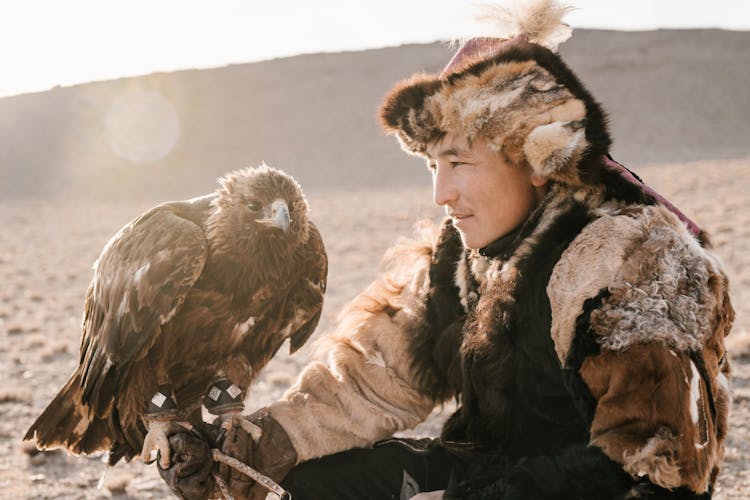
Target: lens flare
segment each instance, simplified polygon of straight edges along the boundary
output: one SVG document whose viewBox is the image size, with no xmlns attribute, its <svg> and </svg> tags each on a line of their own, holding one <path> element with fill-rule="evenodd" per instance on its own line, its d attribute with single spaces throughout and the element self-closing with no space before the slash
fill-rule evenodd
<svg viewBox="0 0 750 500">
<path fill-rule="evenodd" d="M 133 89 L 118 96 L 111 104 L 106 114 L 105 121 L 106 134 L 112 150 L 119 156 L 131 162 L 140 164 L 158 161 L 168 154 L 175 147 L 180 135 L 180 121 L 174 106 L 159 91 L 147 89 Z"/>
</svg>

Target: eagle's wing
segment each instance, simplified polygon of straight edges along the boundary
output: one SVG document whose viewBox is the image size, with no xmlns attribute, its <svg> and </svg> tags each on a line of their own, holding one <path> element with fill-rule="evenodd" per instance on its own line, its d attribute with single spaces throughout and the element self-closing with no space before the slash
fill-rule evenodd
<svg viewBox="0 0 750 500">
<path fill-rule="evenodd" d="M 296 288 L 291 293 L 289 303 L 292 307 L 293 313 L 290 325 L 291 329 L 290 338 L 290 353 L 294 353 L 310 338 L 320 319 L 323 305 L 323 299 L 327 284 L 328 264 L 326 251 L 319 232 L 314 224 L 310 221 L 310 236 L 304 252 L 303 266 L 304 270 Z"/>
<path fill-rule="evenodd" d="M 88 289 L 84 312 L 80 367 L 82 374 L 83 402 L 94 408 L 97 414 L 103 414 L 112 399 L 117 380 L 126 372 L 131 360 L 143 358 L 161 333 L 161 326 L 171 320 L 180 308 L 188 292 L 201 274 L 207 258 L 207 242 L 204 232 L 196 223 L 176 215 L 168 203 L 158 206 L 129 223 L 108 242 L 94 266 L 94 277 Z"/>
</svg>

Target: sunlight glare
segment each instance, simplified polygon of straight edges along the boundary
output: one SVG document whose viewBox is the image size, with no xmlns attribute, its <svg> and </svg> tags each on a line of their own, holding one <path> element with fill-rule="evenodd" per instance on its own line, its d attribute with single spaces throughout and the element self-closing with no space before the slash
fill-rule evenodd
<svg viewBox="0 0 750 500">
<path fill-rule="evenodd" d="M 112 150 L 120 157 L 137 164 L 155 162 L 167 155 L 175 147 L 180 135 L 180 122 L 174 107 L 159 91 L 144 89 L 136 89 L 127 91 L 116 98 L 110 106 L 105 118 L 105 131 Z"/>
<path fill-rule="evenodd" d="M 431 0 L 381 0 L 372 3 L 362 0 L 275 1 L 217 0 L 211 3 L 192 0 L 131 0 L 124 2 L 109 0 L 26 0 L 0 3 L 0 57 L 4 72 L 0 84 L 0 97 L 19 93 L 46 90 L 56 85 L 64 85 L 187 68 L 205 68 L 313 52 L 332 52 L 398 45 L 405 43 L 427 43 L 454 36 L 458 18 L 471 13 L 470 4 L 489 0 L 457 0 L 442 3 Z M 750 2 L 743 0 L 714 0 L 708 4 L 701 0 L 684 0 L 678 3 L 661 0 L 568 0 L 578 8 L 567 20 L 576 28 L 635 29 L 710 27 L 750 29 Z"/>
</svg>

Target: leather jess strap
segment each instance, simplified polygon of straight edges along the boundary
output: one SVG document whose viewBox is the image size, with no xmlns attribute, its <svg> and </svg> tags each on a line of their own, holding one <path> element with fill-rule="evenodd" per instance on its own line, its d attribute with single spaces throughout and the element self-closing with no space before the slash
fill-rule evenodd
<svg viewBox="0 0 750 500">
<path fill-rule="evenodd" d="M 701 231 L 700 227 L 683 213 L 672 203 L 643 182 L 638 176 L 628 169 L 614 160 L 608 154 L 604 158 L 604 164 L 608 169 L 617 173 L 627 181 L 653 197 L 661 204 L 667 208 L 677 216 L 682 221 L 686 224 L 687 228 L 692 235 L 696 237 L 700 235 Z"/>
</svg>

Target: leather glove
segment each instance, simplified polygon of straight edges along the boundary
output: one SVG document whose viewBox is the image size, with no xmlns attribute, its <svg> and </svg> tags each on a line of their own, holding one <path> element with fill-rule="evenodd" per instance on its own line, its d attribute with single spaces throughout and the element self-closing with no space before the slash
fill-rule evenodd
<svg viewBox="0 0 750 500">
<path fill-rule="evenodd" d="M 255 447 L 253 458 L 256 467 L 264 474 L 279 484 L 293 468 L 297 465 L 298 455 L 288 435 L 281 425 L 271 416 L 266 408 L 264 414 L 259 417 L 260 425 L 263 429 L 263 435 Z M 266 491 L 261 485 L 255 484 L 251 490 L 250 499 L 255 500 L 261 500 L 265 497 Z"/>
<path fill-rule="evenodd" d="M 209 426 L 203 430 L 200 436 L 186 432 L 181 432 L 171 435 L 169 439 L 173 455 L 171 466 L 167 469 L 159 469 L 159 473 L 168 485 L 177 496 L 186 500 L 213 498 L 221 498 L 222 496 L 211 474 L 212 470 L 217 471 L 228 484 L 230 492 L 235 499 L 264 499 L 268 491 L 262 486 L 257 484 L 247 476 L 224 464 L 214 464 L 211 447 L 218 447 L 224 453 L 248 465 L 277 482 L 283 479 L 296 464 L 297 454 L 286 433 L 278 422 L 270 416 L 265 408 L 246 418 L 262 429 L 262 435 L 258 442 L 254 442 L 251 435 L 243 428 L 239 419 L 235 419 L 223 438 L 217 426 Z"/>
<path fill-rule="evenodd" d="M 272 480 L 279 483 L 297 463 L 297 454 L 287 434 L 281 426 L 270 414 L 267 408 L 263 408 L 249 417 L 250 421 L 261 428 L 263 432 L 257 443 L 253 443 L 252 439 L 247 432 L 238 425 L 233 425 L 225 438 L 222 451 L 241 460 Z M 232 470 L 229 480 L 230 493 L 237 499 L 264 500 L 269 490 L 237 471 Z M 251 457 L 242 458 L 234 453 L 241 453 L 242 449 L 252 451 Z M 222 473 L 223 478 L 227 478 L 226 474 Z"/>
<path fill-rule="evenodd" d="M 162 468 L 158 459 L 157 464 L 160 475 L 170 488 L 179 498 L 187 500 L 195 500 L 209 498 L 216 487 L 211 471 L 214 466 L 211 448 L 205 437 L 196 435 L 185 431 L 176 433 L 169 436 L 169 443 L 172 455 L 170 467 L 166 469 Z"/>
</svg>

